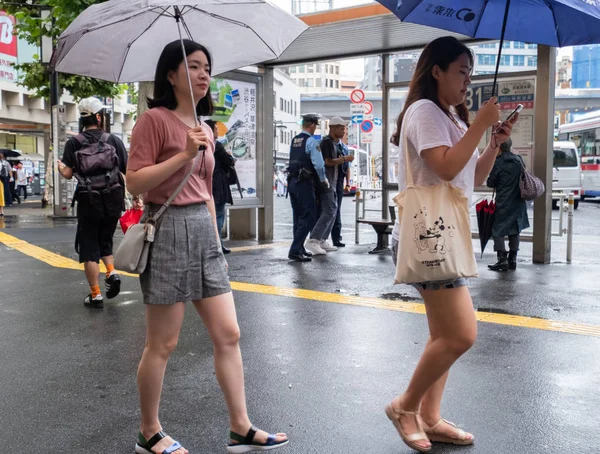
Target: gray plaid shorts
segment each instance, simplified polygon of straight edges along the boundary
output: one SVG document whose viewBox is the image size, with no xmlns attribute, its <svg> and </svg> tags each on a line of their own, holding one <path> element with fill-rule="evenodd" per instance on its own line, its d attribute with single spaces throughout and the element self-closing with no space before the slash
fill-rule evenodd
<svg viewBox="0 0 600 454">
<path fill-rule="evenodd" d="M 197 301 L 227 293 L 231 291 L 226 261 L 216 236 L 216 229 L 206 203 L 181 206 L 170 206 L 158 221 L 157 232 L 150 250 L 148 264 L 144 273 L 139 276 L 145 304 L 173 304 L 180 302 Z M 154 214 L 160 207 L 156 205 L 148 205 L 141 222 Z"/>
<path fill-rule="evenodd" d="M 412 284 L 410 285 L 419 290 L 436 290 L 457 288 L 464 287 L 468 287 L 468 281 L 463 278 L 458 278 L 458 279 L 446 281 L 435 281 Z M 393 262 L 395 266 L 397 264 L 398 246 L 398 242 L 396 239 L 392 239 L 392 252 Z"/>
</svg>

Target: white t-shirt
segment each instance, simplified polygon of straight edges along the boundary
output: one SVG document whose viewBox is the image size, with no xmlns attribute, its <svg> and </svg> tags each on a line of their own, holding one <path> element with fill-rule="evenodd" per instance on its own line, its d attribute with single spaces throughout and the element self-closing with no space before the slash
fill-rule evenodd
<svg viewBox="0 0 600 454">
<path fill-rule="evenodd" d="M 440 184 L 444 181 L 431 169 L 421 157 L 421 151 L 443 146 L 452 147 L 458 143 L 467 131 L 467 126 L 458 116 L 453 113 L 458 125 L 453 122 L 436 104 L 429 100 L 420 100 L 411 105 L 405 115 L 402 129 L 406 131 L 408 142 L 408 152 L 415 186 L 432 186 Z M 451 183 L 455 186 L 464 190 L 470 204 L 474 189 L 475 172 L 479 153 L 476 148 L 471 158 L 467 164 Z M 403 138 L 401 134 L 399 152 L 399 169 L 398 180 L 400 193 L 406 188 L 406 163 L 405 152 L 403 148 Z M 397 219 L 392 235 L 394 239 L 399 240 L 399 219 Z"/>
</svg>

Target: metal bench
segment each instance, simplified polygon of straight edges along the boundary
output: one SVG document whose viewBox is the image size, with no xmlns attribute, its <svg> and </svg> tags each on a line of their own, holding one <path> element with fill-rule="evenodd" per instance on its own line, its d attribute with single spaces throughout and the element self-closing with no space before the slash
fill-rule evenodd
<svg viewBox="0 0 600 454">
<path fill-rule="evenodd" d="M 389 251 L 389 248 L 384 246 L 384 236 L 392 233 L 396 218 L 395 207 L 389 206 L 390 220 L 378 219 L 357 219 L 357 224 L 364 224 L 371 225 L 377 234 L 377 244 L 375 248 L 368 253 L 371 254 L 380 254 Z"/>
</svg>

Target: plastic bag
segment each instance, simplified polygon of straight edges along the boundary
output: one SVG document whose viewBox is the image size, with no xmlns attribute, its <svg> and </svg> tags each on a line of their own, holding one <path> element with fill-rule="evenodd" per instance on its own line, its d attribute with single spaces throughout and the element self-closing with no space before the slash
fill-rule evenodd
<svg viewBox="0 0 600 454">
<path fill-rule="evenodd" d="M 124 235 L 131 226 L 139 223 L 144 211 L 143 209 L 139 209 L 131 208 L 126 211 L 120 219 L 120 224 Z"/>
</svg>

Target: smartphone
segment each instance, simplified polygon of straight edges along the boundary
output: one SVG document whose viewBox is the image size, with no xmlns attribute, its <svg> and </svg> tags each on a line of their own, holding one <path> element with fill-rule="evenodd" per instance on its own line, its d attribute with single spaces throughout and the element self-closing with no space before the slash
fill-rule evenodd
<svg viewBox="0 0 600 454">
<path fill-rule="evenodd" d="M 522 104 L 518 104 L 516 108 L 512 111 L 505 121 L 506 122 L 507 122 L 511 121 L 514 117 L 515 116 L 522 111 L 524 106 Z"/>
</svg>

